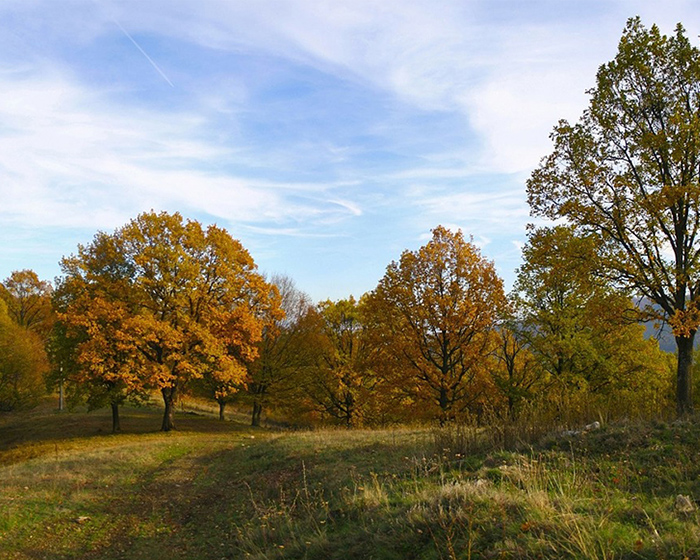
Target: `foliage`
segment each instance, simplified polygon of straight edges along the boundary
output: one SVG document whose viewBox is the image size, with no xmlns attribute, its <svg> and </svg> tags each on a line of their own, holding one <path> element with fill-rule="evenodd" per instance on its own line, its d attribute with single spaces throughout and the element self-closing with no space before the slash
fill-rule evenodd
<svg viewBox="0 0 700 560">
<path fill-rule="evenodd" d="M 494 363 L 491 367 L 491 378 L 497 393 L 504 400 L 508 419 L 516 420 L 523 406 L 534 401 L 540 391 L 546 387 L 546 375 L 538 365 L 525 337 L 521 333 L 519 327 L 515 321 L 505 321 L 493 336 L 495 340 L 492 356 Z"/>
<path fill-rule="evenodd" d="M 54 319 L 51 307 L 51 285 L 47 282 L 41 281 L 33 270 L 13 271 L 0 285 L 0 409 L 9 410 L 33 407 L 43 393 L 45 384 L 44 378 L 48 371 L 48 362 L 44 344 Z"/>
<path fill-rule="evenodd" d="M 49 282 L 39 280 L 38 276 L 33 270 L 15 271 L 0 284 L 0 298 L 5 302 L 9 316 L 19 325 L 36 333 L 44 340 L 48 334 L 53 322 L 53 316 L 51 304 L 52 287 Z"/>
<path fill-rule="evenodd" d="M 132 319 L 137 307 L 130 302 L 133 267 L 129 264 L 119 237 L 100 232 L 94 238 L 92 243 L 86 247 L 80 246 L 78 255 L 64 258 L 61 263 L 64 276 L 59 278 L 53 297 L 53 303 L 58 315 L 49 344 L 50 353 L 54 364 L 53 378 L 55 382 L 67 381 L 71 407 L 85 400 L 90 410 L 112 405 L 114 412 L 113 431 L 119 431 L 118 408 L 127 398 L 144 397 L 152 381 L 144 377 L 144 360 L 130 332 Z"/>
<path fill-rule="evenodd" d="M 680 24 L 672 37 L 663 36 L 656 26 L 646 30 L 638 17 L 628 21 L 614 60 L 600 67 L 589 107 L 576 125 L 561 121 L 553 131 L 554 150 L 528 180 L 528 198 L 533 213 L 553 219 L 564 218 L 579 231 L 600 234 L 602 266 L 610 280 L 630 288 L 653 303 L 672 321 L 679 354 L 677 377 L 677 412 L 683 414 L 692 410 L 691 369 L 693 340 L 700 318 L 697 313 L 700 264 L 700 190 L 698 161 L 700 138 L 700 50 L 690 44 Z"/>
<path fill-rule="evenodd" d="M 249 253 L 224 230 L 215 226 L 204 229 L 196 221 L 184 221 L 180 214 L 144 213 L 111 235 L 99 233 L 91 245 L 79 247 L 78 255 L 62 259 L 64 277 L 56 291 L 61 320 L 73 333 L 80 375 L 114 385 L 122 396 L 146 389 L 160 389 L 166 406 L 162 430 L 173 429 L 172 409 L 176 398 L 196 380 L 209 377 L 217 383 L 222 396 L 236 390 L 246 379 L 245 364 L 255 357 L 265 321 L 279 314 L 276 291 L 258 274 Z"/>
<path fill-rule="evenodd" d="M 335 301 L 326 300 L 318 305 L 318 313 L 321 320 L 321 336 L 317 339 L 319 350 L 316 367 L 309 370 L 304 382 L 304 390 L 322 413 L 336 419 L 347 427 L 357 426 L 373 420 L 370 410 L 370 399 L 377 391 L 378 381 L 371 368 L 369 361 L 371 350 L 367 339 L 363 315 L 363 305 L 351 297 Z"/>
<path fill-rule="evenodd" d="M 472 410 L 480 397 L 486 376 L 483 366 L 486 356 L 491 352 L 493 340 L 491 333 L 506 304 L 502 283 L 492 263 L 483 258 L 476 246 L 464 240 L 461 232 L 453 233 L 440 226 L 434 229 L 431 241 L 416 251 L 405 251 L 398 262 L 392 262 L 375 290 L 368 298 L 367 305 L 375 329 L 383 331 L 378 339 L 386 345 L 383 356 L 393 360 L 393 384 L 405 392 L 407 396 L 443 422 Z"/>
<path fill-rule="evenodd" d="M 44 382 L 43 377 L 48 368 L 47 358 L 39 335 L 17 324 L 10 316 L 4 301 L 0 300 L 0 411 L 16 410 L 33 407 L 44 393 Z"/>
<path fill-rule="evenodd" d="M 666 408 L 667 386 L 670 380 L 667 360 L 656 341 L 644 339 L 644 328 L 633 321 L 637 318 L 636 311 L 627 297 L 596 276 L 598 265 L 598 238 L 591 236 L 580 236 L 569 226 L 558 226 L 551 228 L 532 228 L 523 251 L 524 263 L 519 269 L 514 291 L 514 301 L 517 312 L 517 330 L 537 361 L 550 403 L 567 408 L 580 406 L 582 402 L 611 399 L 627 408 L 626 413 L 647 415 L 661 413 Z"/>
<path fill-rule="evenodd" d="M 319 357 L 319 341 L 322 335 L 322 322 L 309 297 L 295 286 L 293 280 L 286 276 L 277 275 L 271 277 L 271 282 L 279 292 L 284 316 L 266 327 L 258 347 L 258 358 L 249 365 L 248 395 L 252 403 L 252 425 L 259 426 L 264 406 L 270 404 L 287 411 L 291 417 L 298 413 L 303 396 L 300 390 L 300 384 L 309 371 L 318 365 Z"/>
</svg>

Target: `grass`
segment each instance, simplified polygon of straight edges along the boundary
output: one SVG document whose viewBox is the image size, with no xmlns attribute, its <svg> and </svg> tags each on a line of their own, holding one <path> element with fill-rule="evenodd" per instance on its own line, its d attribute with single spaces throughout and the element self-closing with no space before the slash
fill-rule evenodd
<svg viewBox="0 0 700 560">
<path fill-rule="evenodd" d="M 396 559 L 539 558 L 636 559 L 700 557 L 700 519 L 696 511 L 683 512 L 675 506 L 677 494 L 700 498 L 700 428 L 694 423 L 639 423 L 607 426 L 595 432 L 566 438 L 553 436 L 517 452 L 505 450 L 459 430 L 400 429 L 367 431 L 324 430 L 301 432 L 254 430 L 239 424 L 188 414 L 178 416 L 178 432 L 160 434 L 158 410 L 126 409 L 122 434 L 109 435 L 109 413 L 55 413 L 46 408 L 30 413 L 0 417 L 0 559 L 240 559 Z"/>
</svg>

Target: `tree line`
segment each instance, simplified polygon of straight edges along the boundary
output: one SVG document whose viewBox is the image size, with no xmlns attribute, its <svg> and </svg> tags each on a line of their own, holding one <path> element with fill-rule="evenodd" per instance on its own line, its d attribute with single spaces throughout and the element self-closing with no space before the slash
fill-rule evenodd
<svg viewBox="0 0 700 560">
<path fill-rule="evenodd" d="M 92 241 L 61 261 L 61 274 L 53 288 L 30 271 L 17 271 L 2 283 L 0 311 L 0 406 L 6 409 L 31 405 L 41 381 L 66 387 L 70 401 L 112 407 L 114 428 L 119 429 L 119 406 L 127 401 L 142 401 L 159 392 L 164 404 L 163 431 L 174 428 L 173 405 L 185 393 L 216 400 L 222 417 L 229 402 L 249 405 L 253 425 L 269 413 L 293 423 L 333 422 L 348 426 L 414 421 L 481 421 L 494 416 L 515 419 L 533 409 L 557 417 L 596 408 L 614 410 L 619 414 L 658 414 L 674 404 L 679 416 L 693 411 L 693 342 L 700 320 L 698 307 L 700 166 L 700 51 L 690 44 L 681 25 L 670 38 L 632 18 L 626 25 L 616 58 L 599 69 L 588 107 L 576 125 L 561 121 L 551 134 L 555 147 L 528 179 L 527 192 L 532 215 L 556 220 L 553 225 L 531 226 L 513 291 L 507 295 L 494 267 L 462 233 L 437 226 L 429 242 L 391 262 L 374 290 L 359 297 L 314 304 L 288 277 L 262 275 L 243 246 L 217 225 L 207 227 L 176 214 L 145 212 L 112 233 L 98 232 Z M 677 359 L 660 351 L 656 340 L 645 337 L 642 321 L 668 322 L 677 345 Z"/>
<path fill-rule="evenodd" d="M 595 405 L 641 415 L 663 412 L 671 400 L 671 360 L 631 317 L 636 311 L 630 300 L 591 273 L 597 265 L 595 239 L 576 236 L 571 227 L 531 229 L 514 291 L 507 297 L 494 267 L 462 233 L 436 227 L 429 243 L 391 263 L 375 289 L 361 297 L 314 303 L 286 276 L 261 276 L 246 250 L 222 229 L 182 219 L 178 214 L 146 213 L 109 235 L 99 232 L 92 242 L 61 262 L 63 274 L 52 291 L 29 270 L 15 273 L 3 283 L 3 293 L 17 319 L 35 312 L 24 324 L 41 332 L 53 367 L 41 360 L 48 382 L 64 384 L 70 403 L 113 408 L 113 430 L 120 430 L 119 407 L 127 401 L 144 402 L 158 391 L 164 403 L 163 430 L 174 429 L 173 407 L 179 395 L 189 394 L 217 401 L 222 419 L 228 402 L 249 408 L 252 425 L 259 425 L 265 412 L 292 424 L 336 423 L 348 427 L 419 421 L 478 421 L 499 416 L 515 421 L 525 409 L 568 417 Z M 41 380 L 35 367 L 25 380 L 28 388 Z"/>
</svg>

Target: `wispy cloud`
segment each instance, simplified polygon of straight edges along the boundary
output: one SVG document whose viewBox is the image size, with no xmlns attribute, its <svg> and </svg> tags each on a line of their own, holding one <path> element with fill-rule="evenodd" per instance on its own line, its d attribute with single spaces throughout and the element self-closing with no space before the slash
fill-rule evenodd
<svg viewBox="0 0 700 560">
<path fill-rule="evenodd" d="M 0 209 L 0 218 L 39 226 L 78 225 L 104 228 L 115 226 L 139 212 L 151 208 L 183 209 L 236 223 L 312 221 L 320 216 L 357 215 L 360 210 L 350 202 L 338 200 L 333 193 L 334 183 L 282 183 L 211 170 L 222 160 L 241 161 L 234 147 L 222 147 L 202 138 L 209 122 L 201 116 L 174 113 L 160 114 L 114 106 L 97 92 L 88 91 L 62 77 L 49 78 L 0 78 L 0 166 L 4 179 L 0 184 L 0 196 L 5 202 Z"/>
</svg>

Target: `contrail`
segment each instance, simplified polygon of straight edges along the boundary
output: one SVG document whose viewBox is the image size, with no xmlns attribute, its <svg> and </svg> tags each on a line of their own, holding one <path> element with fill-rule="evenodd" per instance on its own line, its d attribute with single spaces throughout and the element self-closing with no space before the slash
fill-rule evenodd
<svg viewBox="0 0 700 560">
<path fill-rule="evenodd" d="M 174 88 L 173 84 L 165 74 L 159 67 L 144 50 L 128 32 L 124 28 L 115 18 L 113 21 L 120 29 L 123 33 L 143 55 L 169 85 Z"/>
</svg>

